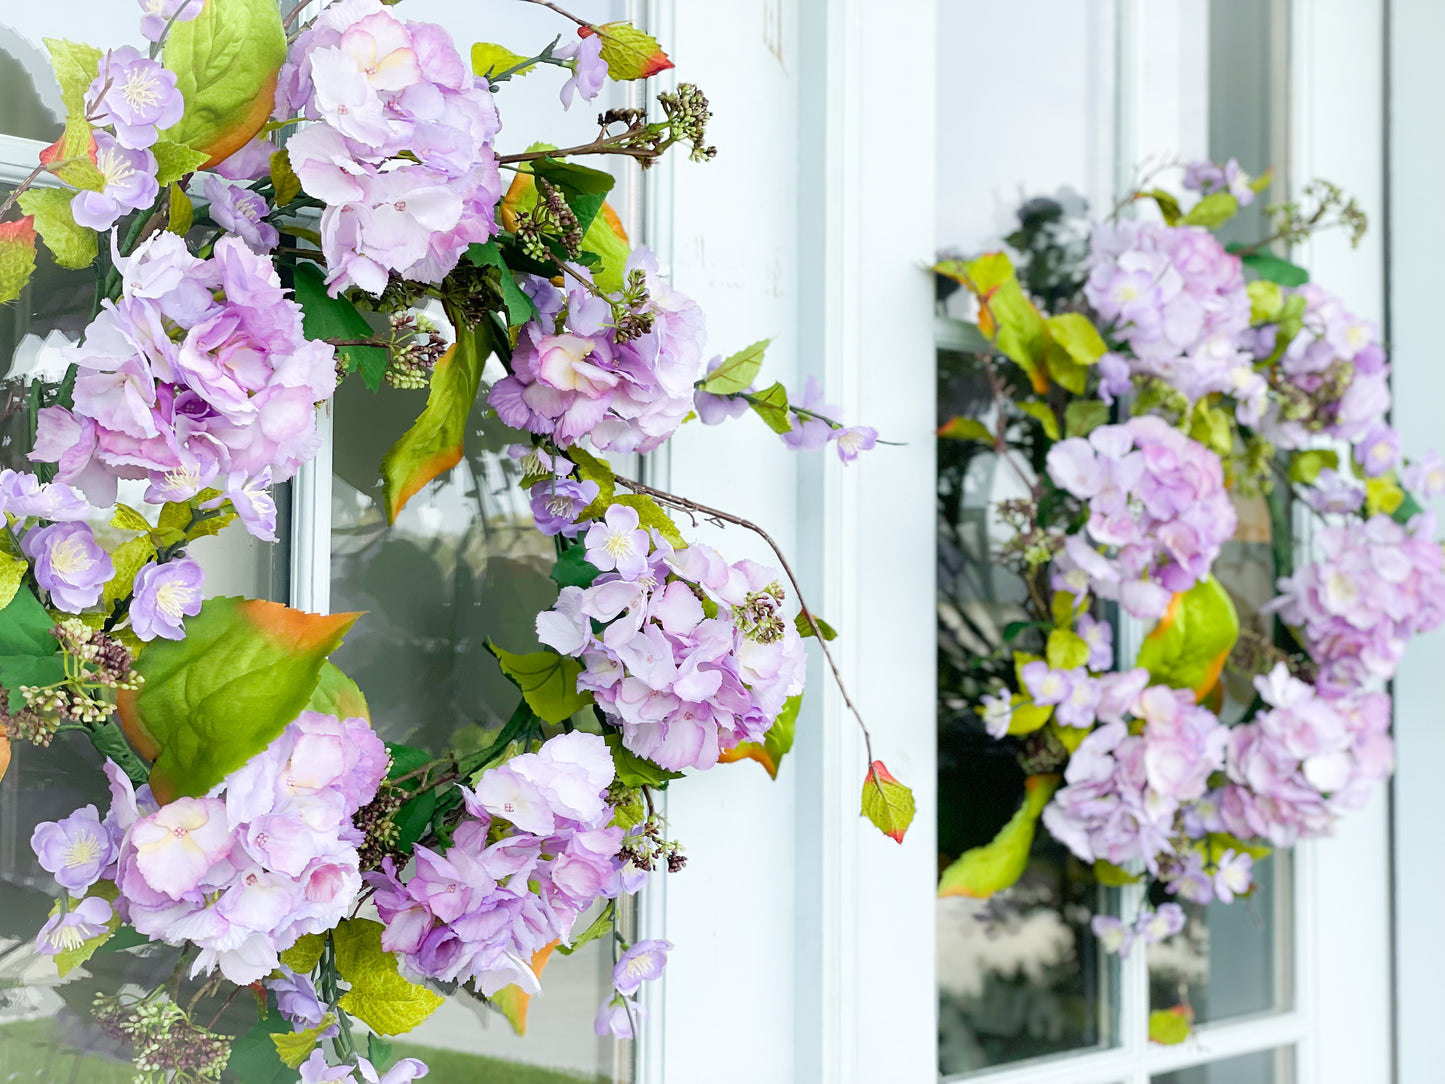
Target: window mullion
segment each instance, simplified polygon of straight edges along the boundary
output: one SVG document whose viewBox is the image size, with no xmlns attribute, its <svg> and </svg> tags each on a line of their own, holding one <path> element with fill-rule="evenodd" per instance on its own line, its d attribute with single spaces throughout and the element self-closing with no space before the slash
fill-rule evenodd
<svg viewBox="0 0 1445 1084">
<path fill-rule="evenodd" d="M 329 402 L 317 408 L 317 431 L 321 445 L 315 457 L 301 467 L 291 483 L 290 580 L 290 605 L 299 610 L 323 614 L 330 612 L 331 566 L 331 513 L 333 446 L 333 405 Z"/>
</svg>

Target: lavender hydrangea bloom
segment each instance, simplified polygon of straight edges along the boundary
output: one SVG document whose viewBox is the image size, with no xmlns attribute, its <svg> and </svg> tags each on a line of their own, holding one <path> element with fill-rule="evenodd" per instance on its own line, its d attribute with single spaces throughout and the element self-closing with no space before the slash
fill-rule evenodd
<svg viewBox="0 0 1445 1084">
<path fill-rule="evenodd" d="M 112 127 L 121 146 L 137 150 L 150 147 L 158 140 L 158 129 L 168 128 L 180 121 L 185 109 L 184 99 L 176 86 L 176 75 L 157 62 L 146 58 L 135 48 L 129 46 L 110 51 L 102 58 L 99 73 L 88 89 L 86 96 L 88 114 L 94 125 Z"/>
<path fill-rule="evenodd" d="M 127 148 L 106 131 L 96 130 L 93 134 L 93 155 L 96 167 L 104 178 L 105 186 L 101 191 L 80 191 L 71 200 L 72 215 L 78 225 L 99 231 L 108 231 L 127 211 L 149 207 L 160 193 L 156 177 L 156 160 L 149 150 Z"/>
<path fill-rule="evenodd" d="M 600 490 L 598 483 L 591 481 L 573 481 L 565 479 L 539 482 L 530 489 L 531 505 L 537 529 L 546 536 L 562 535 L 569 538 L 575 537 L 581 530 L 576 520 L 580 513 L 598 497 Z"/>
<path fill-rule="evenodd" d="M 585 102 L 594 100 L 605 83 L 608 73 L 608 64 L 601 56 L 603 41 L 601 34 L 593 33 L 554 51 L 555 58 L 571 61 L 572 75 L 562 86 L 559 95 L 563 108 L 569 110 L 575 96 L 580 95 Z"/>
<path fill-rule="evenodd" d="M 114 914 L 111 904 L 101 897 L 88 897 L 65 913 L 57 914 L 49 919 L 37 935 L 36 943 L 39 953 L 52 956 L 77 949 L 85 942 L 108 931 Z"/>
<path fill-rule="evenodd" d="M 87 805 L 58 822 L 42 822 L 33 830 L 31 846 L 41 866 L 53 875 L 58 884 L 75 896 L 81 896 L 101 878 L 102 873 L 115 859 L 115 848 L 110 835 L 105 829 L 95 806 Z"/>
<path fill-rule="evenodd" d="M 82 522 L 69 522 L 33 529 L 24 535 L 21 545 L 26 555 L 31 558 L 37 583 L 50 594 L 52 604 L 58 609 L 77 614 L 99 602 L 105 585 L 115 573 L 110 556 L 96 544 L 90 527 Z"/>
<path fill-rule="evenodd" d="M 607 509 L 602 522 L 593 523 L 585 536 L 586 560 L 603 571 L 615 571 L 626 580 L 636 580 L 647 570 L 650 541 L 648 533 L 640 528 L 639 513 L 630 506 L 615 504 Z"/>
<path fill-rule="evenodd" d="M 1373 427 L 1355 447 L 1355 458 L 1368 477 L 1379 477 L 1394 469 L 1400 461 L 1402 453 L 1401 438 L 1395 429 L 1382 422 Z"/>
<path fill-rule="evenodd" d="M 1083 570 L 1088 587 L 1101 598 L 1115 599 L 1140 619 L 1161 617 L 1172 593 L 1185 591 L 1207 576 L 1222 544 L 1233 534 L 1237 517 L 1225 487 L 1222 464 L 1214 452 L 1178 432 L 1157 416 L 1140 416 L 1123 425 L 1100 426 L 1085 438 L 1070 438 L 1053 445 L 1047 456 L 1048 474 L 1055 484 L 1088 504 L 1086 534 L 1095 544 L 1113 550 L 1108 557 L 1084 541 L 1083 533 L 1070 537 L 1059 564 Z"/>
<path fill-rule="evenodd" d="M 644 940 L 636 943 L 626 950 L 613 968 L 613 985 L 617 992 L 626 996 L 635 995 L 643 982 L 657 979 L 662 974 L 668 953 L 674 947 L 667 940 Z"/>
<path fill-rule="evenodd" d="M 1131 347 L 1130 370 L 1162 378 L 1192 400 L 1214 392 L 1231 392 L 1234 370 L 1250 360 L 1239 342 L 1251 324 L 1251 310 L 1239 258 L 1226 252 L 1213 234 L 1202 228 L 1121 220 L 1096 226 L 1092 240 L 1091 269 L 1084 294 L 1101 316 L 1114 324 L 1113 334 Z M 1113 361 L 1106 379 L 1111 397 L 1124 389 L 1122 377 Z"/>
<path fill-rule="evenodd" d="M 228 184 L 214 174 L 207 174 L 204 183 L 204 192 L 209 204 L 209 215 L 224 230 L 240 237 L 253 252 L 265 254 L 279 243 L 279 232 L 265 218 L 270 209 L 264 198 L 239 186 Z"/>
<path fill-rule="evenodd" d="M 147 564 L 136 574 L 133 598 L 129 612 L 134 633 L 145 642 L 159 637 L 172 640 L 182 640 L 185 636 L 183 618 L 197 615 L 201 610 L 204 573 L 200 565 L 192 559 L 185 558 L 163 564 Z"/>
<path fill-rule="evenodd" d="M 140 24 L 141 34 L 150 42 L 160 42 L 165 35 L 168 23 L 190 21 L 200 15 L 204 5 L 204 0 L 138 0 L 143 13 Z"/>
</svg>

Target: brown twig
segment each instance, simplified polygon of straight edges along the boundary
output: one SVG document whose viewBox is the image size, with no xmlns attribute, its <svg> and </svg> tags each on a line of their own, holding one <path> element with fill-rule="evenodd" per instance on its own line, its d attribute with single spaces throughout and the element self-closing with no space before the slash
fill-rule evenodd
<svg viewBox="0 0 1445 1084">
<path fill-rule="evenodd" d="M 616 136 L 604 137 L 587 144 L 553 150 L 542 150 L 499 156 L 498 161 L 501 165 L 517 164 L 549 158 L 601 154 L 618 154 L 632 157 L 640 160 L 656 157 L 656 151 L 647 147 L 630 147 L 621 143 L 625 138 L 636 134 L 636 130 L 631 129 Z"/>
<path fill-rule="evenodd" d="M 41 173 L 45 171 L 46 167 L 44 163 L 40 163 L 30 172 L 0 205 L 0 217 L 4 216 L 15 203 L 19 196 L 31 186 Z"/>
<path fill-rule="evenodd" d="M 874 760 L 870 733 L 860 711 L 850 698 L 838 666 L 832 656 L 817 620 L 805 602 L 800 584 L 783 551 L 763 528 L 745 519 L 618 475 L 616 482 L 636 492 L 645 494 L 661 502 L 692 513 L 697 513 L 718 523 L 730 523 L 755 533 L 767 543 L 779 561 L 797 596 L 801 614 L 816 638 L 845 704 L 856 720 L 864 739 L 870 771 Z"/>
</svg>

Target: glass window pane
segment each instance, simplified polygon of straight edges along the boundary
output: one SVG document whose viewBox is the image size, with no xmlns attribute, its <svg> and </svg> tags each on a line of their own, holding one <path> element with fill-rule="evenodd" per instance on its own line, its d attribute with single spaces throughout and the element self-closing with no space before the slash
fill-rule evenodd
<svg viewBox="0 0 1445 1084">
<path fill-rule="evenodd" d="M 481 748 L 512 713 L 518 696 L 484 646 L 488 638 L 518 653 L 539 650 L 533 625 L 536 613 L 552 604 L 557 589 L 547 576 L 554 558 L 553 541 L 535 530 L 527 496 L 518 486 L 520 467 L 501 451 L 522 437 L 474 414 L 460 465 L 415 495 L 390 529 L 380 505 L 379 465 L 385 452 L 416 417 L 426 391 L 371 393 L 356 379 L 339 387 L 334 408 L 331 610 L 367 610 L 333 658 L 358 681 L 368 699 L 374 726 L 383 737 L 432 751 Z M 544 974 L 545 996 L 531 1000 L 525 1037 L 516 1036 L 503 1017 L 462 991 L 395 1049 L 424 1059 L 438 1084 L 525 1080 L 545 1082 L 628 1079 L 630 1055 L 593 1034 L 593 1019 L 611 984 L 612 948 L 599 939 L 569 957 L 553 957 Z M 541 1067 L 552 1072 L 519 1077 L 519 1065 Z"/>
<path fill-rule="evenodd" d="M 1276 1050 L 1264 1051 L 1152 1077 L 1151 1084 L 1291 1084 L 1295 1079 L 1293 1048 L 1281 1048 Z"/>
</svg>

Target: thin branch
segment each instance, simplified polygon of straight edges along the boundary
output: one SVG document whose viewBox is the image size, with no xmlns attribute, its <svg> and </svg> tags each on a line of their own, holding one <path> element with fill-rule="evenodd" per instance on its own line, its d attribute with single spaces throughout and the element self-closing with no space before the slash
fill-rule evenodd
<svg viewBox="0 0 1445 1084">
<path fill-rule="evenodd" d="M 0 205 L 0 217 L 4 216 L 15 203 L 19 196 L 31 186 L 41 173 L 45 171 L 46 167 L 44 163 L 40 163 L 30 172 Z"/>
<path fill-rule="evenodd" d="M 655 157 L 657 152 L 647 147 L 628 147 L 622 141 L 637 134 L 636 129 L 631 129 L 616 136 L 604 137 L 587 144 L 553 150 L 542 150 L 499 156 L 498 161 L 501 165 L 517 164 L 549 158 L 602 154 L 619 154 L 629 156 L 640 160 Z M 524 2 L 537 2 L 537 0 L 524 0 Z"/>
<path fill-rule="evenodd" d="M 523 2 L 533 3 L 551 10 L 575 23 L 580 27 L 591 28 L 593 24 L 565 10 L 551 0 L 523 0 Z"/>
<path fill-rule="evenodd" d="M 805 602 L 800 584 L 783 551 L 764 529 L 748 520 L 665 491 L 659 490 L 633 480 L 618 476 L 616 482 L 636 492 L 645 494 L 661 502 L 691 513 L 697 513 L 717 523 L 729 523 L 753 532 L 765 541 L 775 554 L 791 584 L 798 599 L 800 612 L 815 636 L 845 704 L 855 718 L 863 736 L 870 770 L 874 760 L 870 733 L 859 710 L 850 698 L 838 666 L 827 646 L 827 642 L 817 620 Z"/>
</svg>

